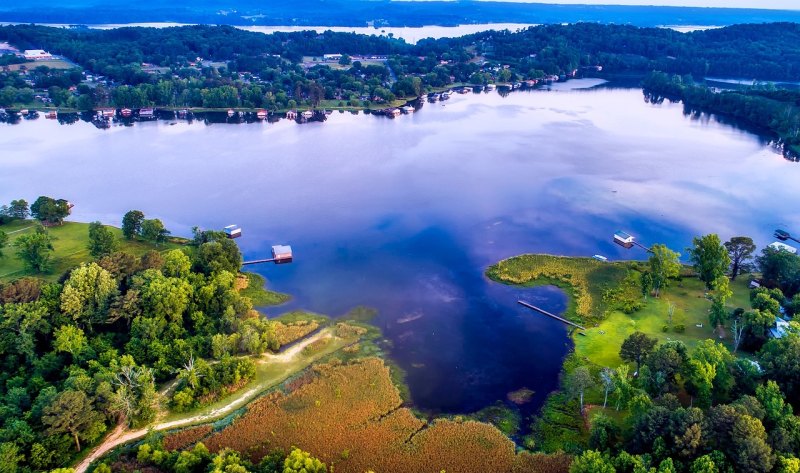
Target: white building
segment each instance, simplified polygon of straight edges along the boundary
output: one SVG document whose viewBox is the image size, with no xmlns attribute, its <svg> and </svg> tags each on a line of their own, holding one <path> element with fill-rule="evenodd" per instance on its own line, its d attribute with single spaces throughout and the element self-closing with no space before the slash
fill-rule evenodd
<svg viewBox="0 0 800 473">
<path fill-rule="evenodd" d="M 52 59 L 52 55 L 44 50 L 25 50 L 23 53 L 24 58 L 28 60 L 37 60 Z"/>
<path fill-rule="evenodd" d="M 789 327 L 789 322 L 780 317 L 776 317 L 776 323 L 774 327 L 770 329 L 770 335 L 774 338 L 780 339 L 787 334 Z"/>
<path fill-rule="evenodd" d="M 338 61 L 342 58 L 343 54 L 324 54 L 323 56 L 323 60 L 326 61 Z"/>
<path fill-rule="evenodd" d="M 776 250 L 781 250 L 786 251 L 792 254 L 796 254 L 798 249 L 794 247 L 778 241 L 772 243 L 768 246 Z"/>
</svg>

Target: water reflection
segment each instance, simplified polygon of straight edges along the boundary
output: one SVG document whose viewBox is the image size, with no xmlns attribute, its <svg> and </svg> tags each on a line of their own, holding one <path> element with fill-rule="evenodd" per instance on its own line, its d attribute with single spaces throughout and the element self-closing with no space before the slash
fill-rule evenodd
<svg viewBox="0 0 800 473">
<path fill-rule="evenodd" d="M 645 257 L 636 250 L 626 251 L 611 243 L 611 234 L 622 227 L 649 243 L 663 242 L 680 251 L 691 244 L 692 235 L 717 231 L 724 240 L 735 235 L 750 235 L 761 245 L 769 243 L 774 227 L 800 228 L 797 181 L 800 167 L 783 159 L 758 136 L 711 118 L 695 120 L 684 115 L 682 105 L 645 103 L 640 90 L 605 88 L 575 91 L 558 84 L 549 91 L 457 95 L 395 119 L 334 112 L 326 121 L 299 125 L 285 120 L 230 126 L 204 120 L 160 120 L 100 130 L 81 122 L 66 127 L 46 118 L 0 127 L 0 201 L 50 194 L 76 203 L 74 218 L 119 224 L 120 215 L 133 207 L 162 220 L 174 233 L 187 234 L 193 225 L 216 229 L 235 222 L 243 228 L 243 237 L 237 240 L 248 258 L 264 257 L 274 243 L 290 243 L 297 257 L 292 265 L 258 267 L 274 288 L 296 296 L 289 305 L 268 313 L 300 307 L 337 316 L 360 304 L 377 308 L 393 357 L 406 372 L 416 406 L 435 412 L 464 412 L 487 405 L 524 386 L 537 392 L 529 413 L 556 384 L 559 364 L 569 349 L 564 326 L 516 306 L 520 296 L 557 313 L 565 307 L 564 295 L 552 288 L 516 289 L 491 283 L 483 277 L 484 268 L 499 259 L 528 251 L 578 255 L 604 254 L 612 259 Z"/>
</svg>

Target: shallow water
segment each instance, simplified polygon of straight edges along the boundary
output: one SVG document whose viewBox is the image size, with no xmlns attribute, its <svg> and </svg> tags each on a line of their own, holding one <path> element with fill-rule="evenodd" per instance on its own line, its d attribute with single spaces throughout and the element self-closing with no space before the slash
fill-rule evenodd
<svg viewBox="0 0 800 473">
<path fill-rule="evenodd" d="M 124 211 L 135 208 L 162 219 L 174 233 L 187 235 L 193 225 L 216 229 L 233 222 L 242 226 L 244 236 L 238 240 L 247 258 L 265 257 L 274 243 L 291 243 L 296 256 L 293 265 L 255 267 L 269 279 L 272 288 L 295 295 L 291 304 L 268 313 L 299 307 L 337 316 L 360 304 L 379 309 L 378 323 L 393 346 L 392 357 L 407 373 L 414 405 L 430 412 L 468 412 L 506 398 L 508 392 L 527 386 L 538 393 L 525 412 L 535 409 L 556 385 L 560 363 L 570 346 L 564 326 L 515 304 L 520 296 L 555 313 L 565 308 L 565 296 L 555 288 L 518 289 L 491 283 L 482 275 L 487 266 L 500 259 L 527 251 L 572 255 L 604 254 L 612 259 L 645 257 L 640 250 L 624 250 L 610 242 L 614 230 L 625 229 L 647 244 L 662 242 L 682 251 L 694 235 L 716 231 L 724 240 L 734 235 L 750 235 L 761 245 L 768 243 L 774 227 L 800 228 L 798 205 L 800 165 L 786 161 L 768 145 L 768 139 L 719 123 L 711 117 L 685 117 L 681 105 L 646 103 L 640 90 L 606 87 L 571 91 L 598 81 L 573 81 L 548 91 L 459 95 L 444 104 L 426 104 L 419 112 L 395 118 L 333 113 L 325 123 L 296 124 L 288 121 L 242 125 L 152 122 L 101 130 L 83 122 L 65 126 L 44 119 L 0 126 L 0 202 L 22 197 L 32 202 L 40 193 L 74 201 L 74 219 L 118 224 Z"/>
</svg>

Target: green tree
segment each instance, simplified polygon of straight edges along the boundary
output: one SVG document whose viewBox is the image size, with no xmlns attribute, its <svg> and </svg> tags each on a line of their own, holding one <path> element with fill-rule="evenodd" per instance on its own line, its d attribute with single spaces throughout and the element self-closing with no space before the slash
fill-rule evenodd
<svg viewBox="0 0 800 473">
<path fill-rule="evenodd" d="M 32 216 L 43 223 L 54 224 L 61 224 L 64 218 L 69 215 L 70 211 L 69 203 L 63 199 L 55 199 L 45 196 L 40 196 L 31 206 L 30 211 Z"/>
<path fill-rule="evenodd" d="M 141 235 L 144 240 L 159 244 L 167 241 L 167 239 L 170 233 L 159 219 L 146 219 L 142 221 L 141 228 Z"/>
<path fill-rule="evenodd" d="M 27 218 L 30 214 L 29 204 L 26 200 L 22 199 L 18 199 L 16 200 L 12 200 L 9 207 L 8 214 L 13 218 L 22 220 Z"/>
<path fill-rule="evenodd" d="M 737 471 L 745 473 L 760 473 L 770 471 L 775 461 L 771 448 L 767 442 L 767 435 L 763 425 L 759 420 L 747 415 L 741 415 L 734 423 L 731 433 L 732 447 L 730 452 L 732 461 Z"/>
<path fill-rule="evenodd" d="M 764 345 L 759 353 L 759 362 L 764 370 L 765 378 L 775 381 L 781 389 L 794 404 L 800 401 L 800 334 L 790 333 L 779 339 L 771 339 Z"/>
<path fill-rule="evenodd" d="M 295 447 L 289 454 L 284 461 L 283 467 L 283 473 L 326 473 L 327 469 L 326 465 L 318 459 L 313 457 L 309 453 Z"/>
<path fill-rule="evenodd" d="M 727 250 L 731 264 L 730 268 L 731 276 L 731 280 L 735 281 L 736 277 L 744 270 L 749 269 L 749 263 L 756 249 L 756 246 L 751 238 L 742 236 L 734 237 L 724 243 L 725 249 Z"/>
<path fill-rule="evenodd" d="M 584 414 L 584 398 L 585 390 L 593 387 L 595 383 L 591 374 L 586 366 L 580 366 L 573 371 L 574 372 L 568 374 L 564 382 L 566 391 L 574 397 L 579 398 L 580 412 Z"/>
<path fill-rule="evenodd" d="M 52 405 L 45 407 L 42 422 L 47 427 L 47 431 L 51 434 L 70 434 L 75 441 L 76 451 L 81 451 L 80 440 L 95 440 L 105 430 L 102 415 L 96 411 L 87 395 L 83 391 L 67 390 L 59 394 Z"/>
<path fill-rule="evenodd" d="M 762 250 L 762 254 L 756 258 L 759 267 L 762 274 L 762 281 L 769 287 L 780 287 L 784 293 L 791 296 L 798 292 L 800 281 L 800 256 L 791 253 L 782 249 L 776 249 L 771 247 L 767 247 Z"/>
<path fill-rule="evenodd" d="M 764 409 L 764 416 L 769 425 L 776 425 L 780 424 L 787 418 L 792 416 L 792 408 L 790 404 L 785 403 L 784 397 L 778 385 L 775 381 L 769 380 L 763 385 L 756 387 L 756 397 L 761 405 Z"/>
<path fill-rule="evenodd" d="M 50 237 L 44 228 L 38 226 L 33 233 L 24 234 L 20 236 L 14 241 L 13 245 L 16 249 L 16 254 L 26 265 L 30 269 L 36 272 L 46 272 L 50 269 L 51 256 L 54 250 Z"/>
<path fill-rule="evenodd" d="M 614 473 L 617 472 L 608 456 L 594 450 L 586 450 L 579 456 L 574 459 L 570 467 L 569 473 Z"/>
<path fill-rule="evenodd" d="M 671 250 L 663 244 L 657 244 L 652 246 L 651 250 L 652 254 L 649 259 L 650 271 L 652 277 L 655 296 L 658 297 L 662 287 L 666 287 L 669 278 L 676 278 L 679 274 L 681 266 L 679 260 L 680 254 Z"/>
<path fill-rule="evenodd" d="M 687 369 L 686 371 L 689 391 L 697 396 L 699 407 L 706 408 L 711 405 L 713 384 L 714 379 L 716 375 L 716 367 L 710 363 L 703 360 L 690 359 L 687 364 Z"/>
<path fill-rule="evenodd" d="M 98 259 L 113 253 L 118 248 L 119 244 L 113 233 L 108 227 L 104 226 L 98 221 L 90 223 L 89 229 L 89 241 L 88 248 L 90 253 L 93 257 Z"/>
<path fill-rule="evenodd" d="M 0 443 L 0 473 L 16 473 L 21 470 L 20 465 L 25 459 L 25 455 L 15 443 L 11 442 Z"/>
<path fill-rule="evenodd" d="M 87 340 L 82 330 L 74 325 L 63 325 L 54 332 L 55 338 L 53 344 L 56 351 L 65 352 L 71 354 L 75 358 L 87 348 Z"/>
<path fill-rule="evenodd" d="M 731 263 L 728 252 L 717 234 L 710 234 L 698 238 L 696 236 L 693 240 L 693 247 L 688 249 L 689 259 L 693 262 L 694 268 L 698 275 L 699 279 L 705 283 L 708 289 L 713 289 L 713 283 L 717 278 L 724 277 Z"/>
<path fill-rule="evenodd" d="M 132 239 L 141 232 L 142 223 L 144 220 L 144 214 L 138 210 L 130 210 L 123 216 L 122 225 L 122 230 L 123 236 L 127 239 Z"/>
<path fill-rule="evenodd" d="M 63 313 L 85 328 L 91 329 L 92 325 L 106 321 L 110 305 L 118 293 L 116 281 L 110 273 L 95 263 L 80 266 L 72 272 L 69 279 L 65 282 L 61 297 L 61 309 Z"/>
<path fill-rule="evenodd" d="M 164 257 L 164 263 L 162 269 L 163 274 L 168 277 L 185 278 L 190 274 L 191 266 L 191 262 L 188 256 L 183 251 L 176 249 L 177 250 L 172 250 L 166 253 Z"/>
<path fill-rule="evenodd" d="M 9 238 L 7 234 L 1 230 L 0 231 L 0 258 L 3 257 L 3 250 L 6 246 L 8 242 Z"/>
<path fill-rule="evenodd" d="M 231 240 L 226 238 L 218 241 L 207 242 L 200 245 L 196 254 L 194 263 L 197 270 L 208 275 L 222 271 L 227 271 L 233 274 L 237 274 L 241 268 L 242 256 L 237 244 Z"/>
<path fill-rule="evenodd" d="M 658 341 L 648 336 L 642 332 L 636 331 L 624 340 L 620 350 L 620 356 L 624 361 L 635 362 L 637 367 L 637 372 L 641 371 L 641 364 L 653 350 Z"/>
</svg>

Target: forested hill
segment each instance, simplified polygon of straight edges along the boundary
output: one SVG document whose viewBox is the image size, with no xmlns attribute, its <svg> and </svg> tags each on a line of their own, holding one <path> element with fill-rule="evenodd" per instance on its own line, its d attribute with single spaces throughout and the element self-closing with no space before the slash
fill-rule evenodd
<svg viewBox="0 0 800 473">
<path fill-rule="evenodd" d="M 247 32 L 228 26 L 191 26 L 175 28 L 123 28 L 112 30 L 67 29 L 25 25 L 0 28 L 0 40 L 9 41 L 21 48 L 43 48 L 65 56 L 95 72 L 109 74 L 103 69 L 145 62 L 167 67 L 180 67 L 197 57 L 220 61 L 277 55 L 296 63 L 303 57 L 332 53 L 398 55 L 411 64 L 411 58 L 433 58 L 430 62 L 420 61 L 408 69 L 410 73 L 429 74 L 442 60 L 462 62 L 470 75 L 476 71 L 466 67 L 477 59 L 496 60 L 513 66 L 518 79 L 527 79 L 537 71 L 553 74 L 565 73 L 582 66 L 601 65 L 605 72 L 618 73 L 660 71 L 704 77 L 708 75 L 764 80 L 800 81 L 800 23 L 786 23 L 737 25 L 715 30 L 681 33 L 668 29 L 586 23 L 570 25 L 551 25 L 532 27 L 516 32 L 485 32 L 453 39 L 423 40 L 414 46 L 386 37 L 327 32 L 321 35 L 311 32 L 262 34 Z"/>
<path fill-rule="evenodd" d="M 711 25 L 722 26 L 740 23 L 756 23 L 782 21 L 800 21 L 800 11 L 761 10 L 753 9 L 667 7 L 603 5 L 560 5 L 505 2 L 489 2 L 469 0 L 441 1 L 341 0 L 308 0 L 300 2 L 273 0 L 171 1 L 147 0 L 132 2 L 117 0 L 73 0 L 66 2 L 56 0 L 0 2 L 0 21 L 54 23 L 112 23 L 173 21 L 187 23 L 250 25 L 365 26 L 370 22 L 378 26 L 411 26 L 506 22 L 539 24 L 552 23 L 598 22 L 648 26 L 671 25 Z"/>
</svg>

